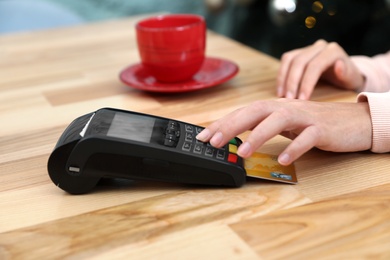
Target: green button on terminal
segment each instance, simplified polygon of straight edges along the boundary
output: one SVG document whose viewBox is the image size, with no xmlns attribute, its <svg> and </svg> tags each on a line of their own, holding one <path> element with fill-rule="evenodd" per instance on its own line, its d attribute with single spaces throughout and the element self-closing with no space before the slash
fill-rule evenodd
<svg viewBox="0 0 390 260">
<path fill-rule="evenodd" d="M 237 140 L 234 138 L 230 140 L 229 143 L 230 144 L 236 145 L 237 147 Z"/>
</svg>

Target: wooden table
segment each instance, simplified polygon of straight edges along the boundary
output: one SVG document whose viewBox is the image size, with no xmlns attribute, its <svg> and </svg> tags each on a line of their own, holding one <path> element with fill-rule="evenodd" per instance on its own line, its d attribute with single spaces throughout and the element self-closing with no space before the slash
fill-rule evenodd
<svg viewBox="0 0 390 260">
<path fill-rule="evenodd" d="M 216 87 L 188 93 L 163 95 L 143 92 L 129 87 L 120 82 L 118 75 L 121 70 L 130 64 L 139 62 L 133 27 L 139 17 L 46 31 L 0 36 L 0 259 L 94 258 L 109 259 L 117 258 L 202 259 L 246 258 L 283 259 L 354 258 L 390 259 L 390 163 L 388 154 L 356 153 L 331 153 L 313 149 L 296 162 L 299 184 L 291 185 L 251 179 L 243 188 L 231 189 L 208 187 L 196 187 L 170 183 L 119 181 L 106 182 L 89 194 L 77 196 L 69 195 L 55 186 L 48 177 L 46 166 L 48 157 L 64 128 L 76 117 L 103 107 L 113 107 L 155 114 L 201 125 L 205 125 L 233 110 L 259 99 L 275 99 L 275 78 L 279 64 L 277 60 L 212 32 L 208 32 L 207 55 L 236 61 L 241 70 L 235 78 Z M 355 94 L 320 85 L 315 91 L 313 99 L 321 101 L 342 101 L 355 102 Z M 257 150 L 264 153 L 278 154 L 290 141 L 281 137 L 276 137 Z"/>
</svg>

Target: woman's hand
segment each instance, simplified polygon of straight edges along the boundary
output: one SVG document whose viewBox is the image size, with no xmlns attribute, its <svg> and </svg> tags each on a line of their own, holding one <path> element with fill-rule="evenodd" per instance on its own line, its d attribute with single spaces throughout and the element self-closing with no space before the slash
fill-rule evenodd
<svg viewBox="0 0 390 260">
<path fill-rule="evenodd" d="M 348 152 L 366 150 L 371 148 L 372 136 L 371 120 L 367 103 L 326 103 L 288 99 L 281 99 L 277 100 L 258 101 L 246 107 L 237 110 L 211 124 L 198 135 L 197 139 L 204 142 L 209 142 L 215 147 L 221 147 L 234 137 L 247 130 L 253 130 L 238 149 L 238 155 L 245 158 L 250 157 L 257 149 L 274 136 L 281 134 L 293 140 L 279 156 L 278 160 L 281 165 L 289 165 L 303 154 L 313 147 L 328 151 L 341 152 Z"/>
<path fill-rule="evenodd" d="M 318 40 L 316 43 L 307 47 L 290 51 L 283 54 L 281 60 L 281 65 L 277 79 L 277 95 L 280 97 L 293 98 L 297 98 L 305 100 L 309 99 L 317 82 L 321 79 L 325 80 L 338 87 L 350 90 L 357 90 L 362 88 L 365 80 L 363 76 L 347 54 L 337 43 L 329 43 L 323 40 Z"/>
</svg>

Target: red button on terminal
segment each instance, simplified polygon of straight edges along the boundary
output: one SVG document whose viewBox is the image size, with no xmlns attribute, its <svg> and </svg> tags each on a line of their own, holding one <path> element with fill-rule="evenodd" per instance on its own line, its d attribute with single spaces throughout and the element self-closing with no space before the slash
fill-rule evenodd
<svg viewBox="0 0 390 260">
<path fill-rule="evenodd" d="M 238 158 L 236 154 L 231 154 L 231 152 L 228 156 L 228 162 L 235 163 L 237 163 L 237 160 Z"/>
</svg>

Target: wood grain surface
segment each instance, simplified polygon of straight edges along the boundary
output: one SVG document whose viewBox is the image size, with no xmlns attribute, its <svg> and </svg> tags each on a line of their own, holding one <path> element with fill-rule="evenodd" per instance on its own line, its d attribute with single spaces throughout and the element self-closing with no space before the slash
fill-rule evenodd
<svg viewBox="0 0 390 260">
<path fill-rule="evenodd" d="M 260 99 L 275 99 L 275 80 L 280 61 L 212 32 L 207 34 L 207 55 L 234 61 L 241 68 L 237 76 L 227 82 L 211 88 L 189 93 L 165 94 L 143 92 L 125 85 L 119 79 L 119 72 L 129 65 L 139 63 L 135 39 L 134 24 L 143 17 L 131 17 L 126 19 L 94 23 L 73 27 L 27 33 L 4 35 L 0 39 L 0 259 L 236 259 L 390 259 L 390 166 L 388 154 L 356 153 L 333 153 L 312 149 L 295 163 L 299 184 L 293 185 L 250 179 L 242 188 L 234 189 L 127 180 L 111 180 L 101 183 L 92 193 L 76 196 L 70 195 L 56 187 L 47 176 L 47 159 L 59 137 L 69 123 L 77 117 L 103 107 L 112 107 L 154 114 L 204 126 L 233 110 Z M 320 84 L 314 93 L 313 100 L 337 102 L 355 102 L 356 94 Z M 278 135 L 260 148 L 259 153 L 279 154 L 290 141 Z M 246 133 L 239 136 L 245 139 Z"/>
</svg>

